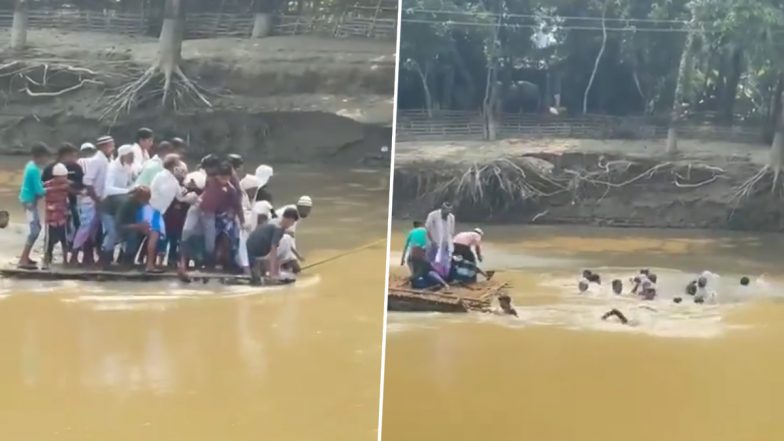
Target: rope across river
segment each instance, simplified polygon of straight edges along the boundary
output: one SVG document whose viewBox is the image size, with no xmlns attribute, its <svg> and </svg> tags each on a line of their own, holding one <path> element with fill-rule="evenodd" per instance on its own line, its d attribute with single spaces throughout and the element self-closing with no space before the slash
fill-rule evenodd
<svg viewBox="0 0 784 441">
<path fill-rule="evenodd" d="M 347 256 L 366 249 L 371 248 L 376 245 L 382 243 L 386 243 L 387 238 L 383 238 L 365 244 L 355 248 L 339 253 L 315 262 L 303 266 L 302 269 L 303 270 L 309 269 Z"/>
</svg>

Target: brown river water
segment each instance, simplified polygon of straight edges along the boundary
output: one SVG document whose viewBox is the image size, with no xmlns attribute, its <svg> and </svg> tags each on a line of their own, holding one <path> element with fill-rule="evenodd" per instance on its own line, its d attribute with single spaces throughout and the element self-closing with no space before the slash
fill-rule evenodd
<svg viewBox="0 0 784 441">
<path fill-rule="evenodd" d="M 310 194 L 314 200 L 313 215 L 299 226 L 298 243 L 310 264 L 367 244 L 373 245 L 305 272 L 294 286 L 257 290 L 217 285 L 183 286 L 175 282 L 134 284 L 112 283 L 0 281 L 0 391 L 0 439 L 33 441 L 68 440 L 329 440 L 342 441 L 375 439 L 377 431 L 387 220 L 388 172 L 380 170 L 294 166 L 277 168 L 270 185 L 278 203 L 293 203 L 300 194 Z M 16 198 L 19 175 L 7 172 L 0 176 L 0 201 L 12 211 L 12 221 L 21 219 Z M 4 258 L 15 257 L 22 242 L 22 227 L 14 225 L 3 231 Z M 16 157 L 7 163 L 20 164 Z"/>
<path fill-rule="evenodd" d="M 383 430 L 383 441 L 440 440 L 643 441 L 742 441 L 784 439 L 784 345 L 784 279 L 780 270 L 784 261 L 784 238 L 776 235 L 556 227 L 503 227 L 485 227 L 485 267 L 502 270 L 495 276 L 512 284 L 510 291 L 520 318 L 476 314 L 390 313 L 388 317 Z M 659 276 L 659 297 L 643 309 L 638 301 L 614 296 L 607 285 L 612 278 L 628 279 L 641 267 L 649 267 Z M 683 295 L 685 284 L 704 269 L 717 273 L 718 305 L 674 304 L 671 298 Z M 576 287 L 579 274 L 586 267 L 602 273 L 604 285 L 580 296 Z M 392 263 L 396 272 L 407 223 L 393 223 Z M 619 308 L 633 319 L 635 327 L 599 320 L 609 308 Z M 742 274 L 752 278 L 751 289 L 745 292 L 738 287 Z"/>
</svg>

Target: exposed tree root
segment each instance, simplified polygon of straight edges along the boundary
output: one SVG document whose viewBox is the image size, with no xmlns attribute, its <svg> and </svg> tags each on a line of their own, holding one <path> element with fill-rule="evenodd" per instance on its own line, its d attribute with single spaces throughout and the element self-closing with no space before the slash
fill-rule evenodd
<svg viewBox="0 0 784 441">
<path fill-rule="evenodd" d="M 104 85 L 104 81 L 98 80 L 99 72 L 88 69 L 60 63 L 49 63 L 45 62 L 27 63 L 20 60 L 0 65 L 0 78 L 8 78 L 10 88 L 9 93 L 22 93 L 32 97 L 57 97 L 78 90 L 87 85 Z"/>
<path fill-rule="evenodd" d="M 100 119 L 104 120 L 109 119 L 114 122 L 124 113 L 128 113 L 138 106 L 157 98 L 161 98 L 161 105 L 176 110 L 193 104 L 212 107 L 211 102 L 184 73 L 178 65 L 168 69 L 164 69 L 156 65 L 148 69 L 137 79 L 117 89 L 115 93 L 108 97 L 101 109 Z"/>
<path fill-rule="evenodd" d="M 559 168 L 546 160 L 531 156 L 527 156 L 516 160 L 500 159 L 484 163 L 474 163 L 463 169 L 426 168 L 412 176 L 414 188 L 407 187 L 415 192 L 416 198 L 431 205 L 448 199 L 458 206 L 469 207 L 473 210 L 485 210 L 489 213 L 501 213 L 520 208 L 531 202 L 539 202 L 548 198 L 562 198 L 555 204 L 576 203 L 589 199 L 600 202 L 612 191 L 663 175 L 664 179 L 657 179 L 658 185 L 667 185 L 668 181 L 678 188 L 695 188 L 709 185 L 723 178 L 724 169 L 703 164 L 678 164 L 671 162 L 660 163 L 638 172 L 629 172 L 640 165 L 625 160 L 607 161 L 601 156 L 596 165 L 585 168 Z M 535 216 L 537 220 L 547 214 L 546 210 Z"/>
<path fill-rule="evenodd" d="M 736 208 L 747 199 L 752 196 L 760 193 L 764 191 L 769 191 L 776 196 L 781 197 L 784 187 L 784 183 L 780 178 L 780 170 L 777 170 L 773 167 L 766 165 L 759 170 L 756 174 L 735 188 L 733 196 L 734 204 Z"/>
</svg>

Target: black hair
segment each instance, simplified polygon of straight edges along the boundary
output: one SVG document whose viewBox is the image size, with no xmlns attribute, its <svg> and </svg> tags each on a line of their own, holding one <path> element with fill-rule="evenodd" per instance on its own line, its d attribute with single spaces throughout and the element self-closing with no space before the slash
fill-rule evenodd
<svg viewBox="0 0 784 441">
<path fill-rule="evenodd" d="M 187 147 L 186 143 L 183 139 L 178 137 L 175 137 L 170 140 L 171 145 L 175 148 L 178 149 L 183 149 Z"/>
<path fill-rule="evenodd" d="M 167 141 L 163 141 L 158 144 L 157 149 L 159 152 L 162 151 L 171 152 L 174 148 L 173 144 Z"/>
<path fill-rule="evenodd" d="M 657 281 L 657 275 L 654 273 L 649 273 L 648 278 L 651 282 L 656 283 Z"/>
<path fill-rule="evenodd" d="M 31 155 L 35 158 L 39 158 L 46 157 L 51 155 L 49 148 L 45 143 L 41 142 L 37 142 L 32 145 L 31 150 Z"/>
<path fill-rule="evenodd" d="M 744 276 L 743 276 L 740 281 L 741 285 L 744 286 L 748 286 L 750 282 L 750 280 L 748 277 Z"/>
<path fill-rule="evenodd" d="M 686 287 L 686 293 L 690 295 L 695 295 L 697 290 L 697 282 L 696 280 L 692 280 Z"/>
<path fill-rule="evenodd" d="M 219 176 L 231 176 L 233 172 L 233 170 L 231 166 L 228 162 L 222 162 L 218 167 L 216 174 Z"/>
<path fill-rule="evenodd" d="M 137 130 L 136 135 L 136 141 L 146 140 L 151 138 L 154 136 L 154 132 L 151 129 L 147 128 L 141 128 Z"/>
<path fill-rule="evenodd" d="M 681 303 L 682 299 L 681 297 L 677 297 L 673 298 L 674 303 Z"/>
<path fill-rule="evenodd" d="M 283 212 L 282 217 L 284 218 L 291 219 L 295 221 L 295 222 L 299 220 L 300 216 L 298 210 L 295 208 L 288 208 Z"/>
<path fill-rule="evenodd" d="M 208 154 L 201 159 L 200 164 L 201 168 L 206 168 L 218 166 L 220 165 L 220 161 L 218 157 L 216 155 L 212 154 Z"/>
<path fill-rule="evenodd" d="M 235 169 L 240 167 L 244 164 L 244 160 L 241 155 L 236 154 L 228 154 L 227 158 L 228 163 Z"/>
<path fill-rule="evenodd" d="M 642 274 L 646 275 L 646 276 L 650 274 L 650 270 L 646 268 L 642 268 L 644 269 L 640 269 L 640 274 Z"/>
<path fill-rule="evenodd" d="M 418 228 L 422 227 L 423 223 L 420 221 L 413 221 L 413 226 L 414 228 Z"/>
<path fill-rule="evenodd" d="M 58 157 L 62 157 L 67 155 L 70 154 L 78 154 L 78 150 L 73 144 L 65 142 L 58 149 L 57 153 Z"/>
</svg>

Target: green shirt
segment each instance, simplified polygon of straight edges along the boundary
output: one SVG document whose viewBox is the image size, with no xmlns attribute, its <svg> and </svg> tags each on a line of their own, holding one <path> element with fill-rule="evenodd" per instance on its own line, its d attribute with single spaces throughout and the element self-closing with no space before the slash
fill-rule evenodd
<svg viewBox="0 0 784 441">
<path fill-rule="evenodd" d="M 406 248 L 413 247 L 426 248 L 427 242 L 427 230 L 423 227 L 419 227 L 411 230 L 408 235 L 405 246 Z"/>
<path fill-rule="evenodd" d="M 41 169 L 32 160 L 26 164 L 24 171 L 22 183 L 19 195 L 19 200 L 24 204 L 30 204 L 34 202 L 45 195 L 45 190 L 43 185 Z"/>
</svg>

